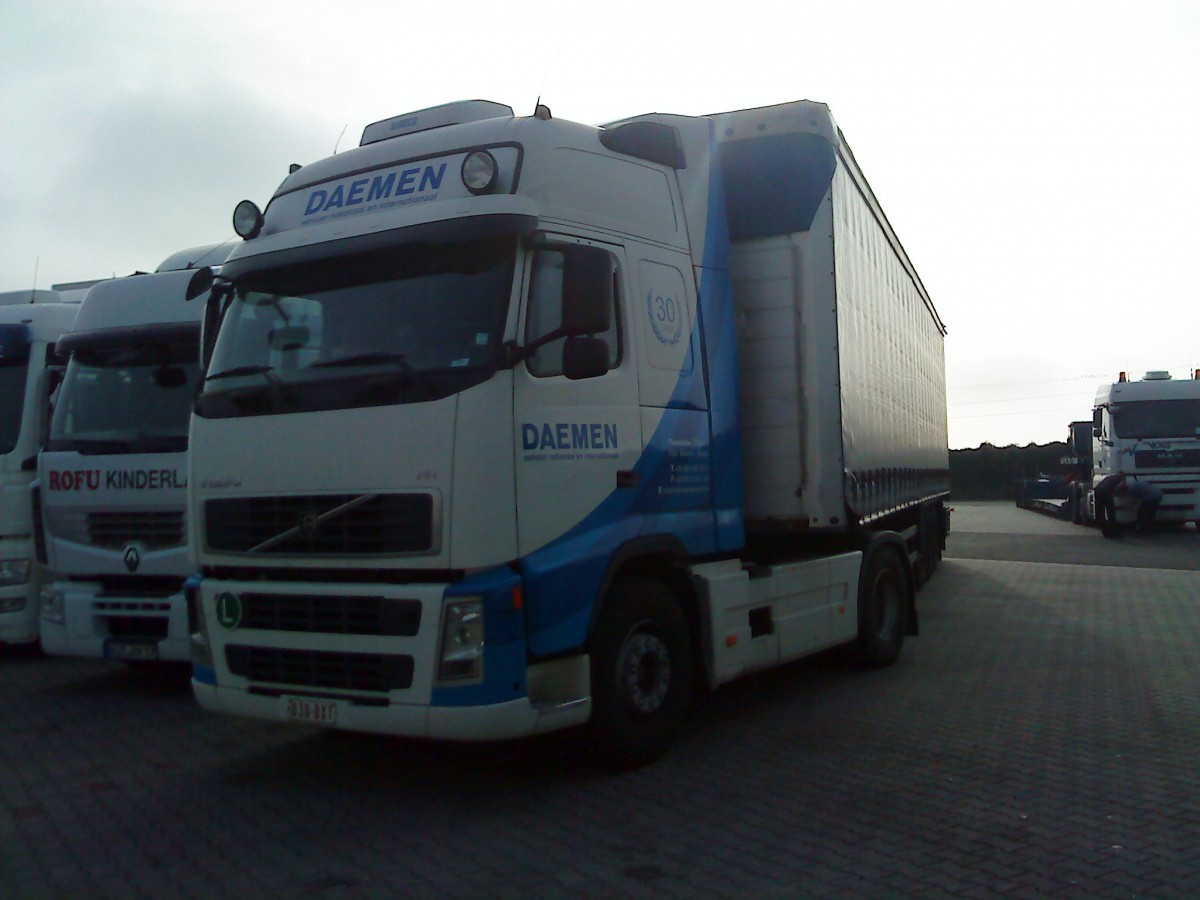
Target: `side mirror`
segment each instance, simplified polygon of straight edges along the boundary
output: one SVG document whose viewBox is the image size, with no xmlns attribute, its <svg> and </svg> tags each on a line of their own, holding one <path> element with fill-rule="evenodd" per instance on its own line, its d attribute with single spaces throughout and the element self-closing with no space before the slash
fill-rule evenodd
<svg viewBox="0 0 1200 900">
<path fill-rule="evenodd" d="M 564 376 L 571 380 L 577 380 L 598 377 L 606 373 L 609 367 L 608 358 L 609 352 L 607 343 L 603 338 L 571 336 L 564 341 L 562 363 Z"/>
<path fill-rule="evenodd" d="M 613 264 L 611 255 L 601 248 L 585 246 L 570 247 L 565 253 L 562 292 L 562 332 L 569 336 L 593 335 L 606 332 L 610 328 L 613 303 Z"/>
<path fill-rule="evenodd" d="M 190 301 L 209 291 L 212 287 L 214 282 L 214 273 L 212 269 L 206 266 L 197 270 L 190 279 L 185 296 L 186 301 Z"/>
</svg>

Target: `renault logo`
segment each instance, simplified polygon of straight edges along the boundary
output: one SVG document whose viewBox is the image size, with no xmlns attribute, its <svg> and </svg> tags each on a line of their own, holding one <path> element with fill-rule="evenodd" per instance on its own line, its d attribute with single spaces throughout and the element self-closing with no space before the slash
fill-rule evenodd
<svg viewBox="0 0 1200 900">
<path fill-rule="evenodd" d="M 129 572 L 136 572 L 140 564 L 140 553 L 135 545 L 130 544 L 125 547 L 123 553 L 123 560 Z"/>
</svg>

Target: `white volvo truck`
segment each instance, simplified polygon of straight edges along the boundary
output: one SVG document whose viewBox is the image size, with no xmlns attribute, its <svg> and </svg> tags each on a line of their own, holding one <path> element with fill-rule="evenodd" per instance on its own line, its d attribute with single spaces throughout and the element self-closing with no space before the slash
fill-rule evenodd
<svg viewBox="0 0 1200 900">
<path fill-rule="evenodd" d="M 54 345 L 60 335 L 71 328 L 87 286 L 59 285 L 50 290 L 11 291 L 0 294 L 0 644 L 36 644 L 38 637 L 40 570 L 36 563 L 30 497 L 37 456 L 47 426 L 47 400 L 52 387 Z"/>
<path fill-rule="evenodd" d="M 167 259 L 155 274 L 137 274 L 96 285 L 86 296 L 73 329 L 61 339 L 58 351 L 69 359 L 45 446 L 39 457 L 34 497 L 40 521 L 46 575 L 42 595 L 41 642 L 50 654 L 114 658 L 128 662 L 187 661 L 190 655 L 186 608 L 181 586 L 191 571 L 185 520 L 188 424 L 197 378 L 202 302 L 185 302 L 193 270 L 166 271 L 197 262 L 220 264 L 230 247 L 218 245 L 183 251 Z"/>
<path fill-rule="evenodd" d="M 1141 380 L 1131 380 L 1122 372 L 1116 382 L 1099 387 L 1093 406 L 1092 486 L 1113 474 L 1123 474 L 1132 479 L 1153 483 L 1164 492 L 1154 520 L 1161 523 L 1194 523 L 1200 529 L 1200 370 L 1193 370 L 1191 378 L 1173 379 L 1169 371 L 1148 371 Z M 1126 492 L 1118 492 L 1114 498 L 1117 523 L 1126 526 L 1136 521 L 1136 505 Z M 1087 506 L 1089 520 L 1098 519 L 1094 494 L 1089 491 Z"/>
<path fill-rule="evenodd" d="M 367 127 L 359 147 L 293 171 L 263 212 L 247 200 L 234 213 L 243 238 L 217 279 L 205 320 L 205 372 L 192 423 L 189 511 L 199 574 L 189 585 L 195 628 L 192 684 L 204 708 L 274 720 L 431 738 L 496 740 L 586 724 L 600 755 L 616 765 L 639 765 L 661 753 L 685 715 L 695 683 L 717 684 L 839 644 L 855 643 L 869 665 L 890 664 L 916 626 L 915 588 L 933 571 L 947 531 L 948 462 L 942 322 L 825 105 L 808 101 L 704 117 L 651 114 L 599 128 L 553 119 L 543 106 L 526 118 L 499 104 L 475 100 L 406 114 Z"/>
</svg>

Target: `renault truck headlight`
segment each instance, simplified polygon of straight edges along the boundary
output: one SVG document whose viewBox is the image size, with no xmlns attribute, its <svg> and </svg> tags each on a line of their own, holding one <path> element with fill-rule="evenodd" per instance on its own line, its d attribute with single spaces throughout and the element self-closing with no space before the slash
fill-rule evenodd
<svg viewBox="0 0 1200 900">
<path fill-rule="evenodd" d="M 30 561 L 26 559 L 0 560 L 0 586 L 12 586 L 27 583 L 30 575 Z"/>
<path fill-rule="evenodd" d="M 484 607 L 482 598 L 478 597 L 455 598 L 447 603 L 443 620 L 441 648 L 438 676 L 440 681 L 458 681 L 481 678 L 484 644 Z"/>
<path fill-rule="evenodd" d="M 64 606 L 65 602 L 65 594 L 62 590 L 52 589 L 46 589 L 41 592 L 41 617 L 49 621 L 60 624 L 65 622 Z"/>
</svg>

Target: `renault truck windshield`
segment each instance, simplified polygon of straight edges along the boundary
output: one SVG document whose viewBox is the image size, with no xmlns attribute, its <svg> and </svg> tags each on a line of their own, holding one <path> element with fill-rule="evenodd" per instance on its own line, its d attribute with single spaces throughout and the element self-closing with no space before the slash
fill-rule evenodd
<svg viewBox="0 0 1200 900">
<path fill-rule="evenodd" d="M 180 452 L 187 449 L 189 417 L 199 368 L 197 345 L 192 342 L 164 344 L 151 342 L 132 347 L 84 347 L 73 352 L 53 416 L 47 450 L 102 454 L 117 453 Z"/>
<path fill-rule="evenodd" d="M 493 375 L 508 306 L 516 246 L 512 238 L 447 245 L 412 244 L 369 253 L 323 259 L 285 267 L 248 272 L 235 278 L 232 297 L 222 321 L 197 408 L 199 415 L 212 418 L 427 401 L 454 394 Z"/>
</svg>

